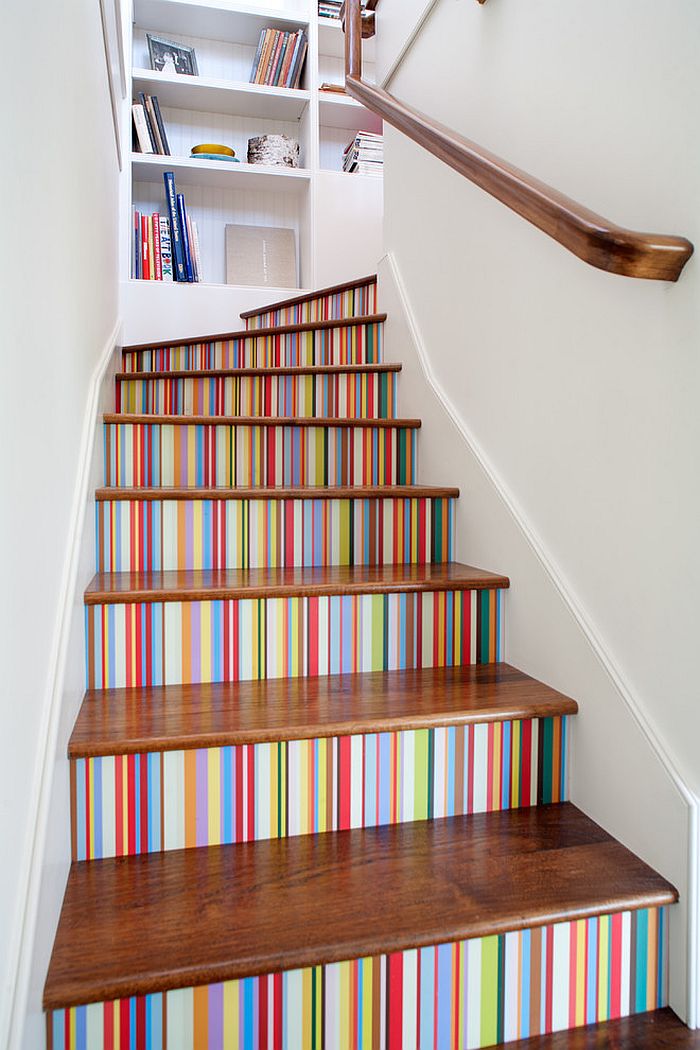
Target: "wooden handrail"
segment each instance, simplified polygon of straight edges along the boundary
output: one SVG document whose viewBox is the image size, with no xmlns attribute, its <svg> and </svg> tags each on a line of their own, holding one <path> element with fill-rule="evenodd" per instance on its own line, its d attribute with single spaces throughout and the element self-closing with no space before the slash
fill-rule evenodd
<svg viewBox="0 0 700 1050">
<path fill-rule="evenodd" d="M 588 263 L 603 270 L 628 277 L 676 281 L 694 250 L 693 244 L 684 237 L 635 232 L 616 225 L 474 143 L 401 102 L 384 90 L 363 81 L 361 47 L 363 30 L 360 0 L 346 0 L 344 8 L 346 71 L 345 81 L 347 93 L 400 131 Z"/>
</svg>

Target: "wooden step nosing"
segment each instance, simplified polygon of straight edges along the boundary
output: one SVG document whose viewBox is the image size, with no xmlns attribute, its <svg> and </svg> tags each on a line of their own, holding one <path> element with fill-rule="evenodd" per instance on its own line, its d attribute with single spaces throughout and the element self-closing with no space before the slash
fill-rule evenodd
<svg viewBox="0 0 700 1050">
<path fill-rule="evenodd" d="M 146 350 L 155 350 L 209 343 L 237 340 L 270 337 L 305 331 L 326 330 L 330 328 L 356 327 L 384 323 L 388 317 L 385 312 L 368 315 L 359 315 L 355 317 L 321 321 L 303 322 L 287 325 L 255 329 L 245 329 L 227 332 L 193 336 L 180 339 L 170 339 L 140 344 L 133 344 L 122 347 L 122 354 L 136 353 Z"/>
<path fill-rule="evenodd" d="M 116 382 L 137 381 L 146 381 L 181 378 L 185 379 L 242 377 L 311 375 L 316 376 L 354 374 L 391 374 L 401 372 L 403 364 L 396 362 L 374 364 L 270 367 L 254 368 L 250 367 L 221 369 L 183 369 L 168 371 L 152 371 L 142 370 L 131 372 L 118 372 L 115 376 Z"/>
<path fill-rule="evenodd" d="M 567 802 L 538 807 L 423 822 L 76 863 L 72 867 L 44 993 L 46 1010 L 404 951 L 675 903 L 679 895 L 671 884 Z M 129 917 L 141 920 L 125 945 L 114 944 L 114 956 L 103 960 L 100 950 Z M 187 922 L 206 898 L 208 915 L 202 925 Z M 369 902 L 363 891 L 368 875 L 376 880 L 375 896 Z M 93 943 L 85 956 L 84 927 L 89 927 Z M 159 924 L 157 947 L 146 931 Z M 436 900 L 423 896 L 431 884 L 435 888 Z M 100 916 L 107 929 L 98 937 Z M 91 964 L 90 953 L 99 957 L 97 968 Z M 206 924 L 212 927 L 212 940 L 206 938 Z"/>
<path fill-rule="evenodd" d="M 372 274 L 354 281 L 350 281 L 306 293 L 270 304 L 266 306 L 243 312 L 239 316 L 244 319 L 307 302 L 334 294 L 340 294 L 351 289 L 362 288 L 377 283 L 377 274 Z"/>
<path fill-rule="evenodd" d="M 387 594 L 506 589 L 511 584 L 507 577 L 466 566 L 464 575 L 443 575 L 386 579 L 379 577 L 374 579 L 358 570 L 358 578 L 303 579 L 303 568 L 298 579 L 264 581 L 265 570 L 216 570 L 217 579 L 207 582 L 203 577 L 214 574 L 200 570 L 185 571 L 191 580 L 170 582 L 180 570 L 166 570 L 161 572 L 96 574 L 83 595 L 86 605 L 182 602 L 269 598 L 314 597 L 345 595 Z M 144 576 L 143 585 L 111 590 L 101 586 L 102 579 Z M 441 569 L 459 563 L 430 563 L 425 566 L 408 566 L 416 570 Z M 147 585 L 153 577 L 161 577 L 159 586 Z"/>
<path fill-rule="evenodd" d="M 571 908 L 535 911 L 524 916 L 495 921 L 456 923 L 443 932 L 426 937 L 414 936 L 398 936 L 389 942 L 388 938 L 366 938 L 356 948 L 351 941 L 330 941 L 324 949 L 313 950 L 300 941 L 298 948 L 276 953 L 251 955 L 204 966 L 193 965 L 166 972 L 156 972 L 142 976 L 128 976 L 98 985 L 86 985 L 85 992 L 79 999 L 69 995 L 68 988 L 58 985 L 44 994 L 43 1009 L 47 1011 L 224 982 L 352 961 L 359 958 L 377 957 L 418 949 L 501 935 L 526 929 L 535 929 L 602 916 L 667 906 L 677 903 L 679 898 L 676 891 L 660 889 L 643 893 L 622 895 L 610 902 L 593 901 L 589 904 Z M 102 861 L 88 861 L 79 863 L 98 864 Z"/>
<path fill-rule="evenodd" d="M 134 736 L 117 740 L 96 737 L 87 745 L 71 739 L 68 746 L 68 758 L 73 761 L 88 758 L 185 750 L 200 750 L 223 747 L 350 736 L 362 736 L 374 734 L 498 723 L 539 718 L 573 716 L 578 713 L 578 704 L 572 699 L 534 701 L 531 706 L 504 703 L 502 707 L 466 710 L 460 713 L 436 709 L 433 713 L 389 717 L 330 721 L 326 722 L 310 721 L 306 724 L 278 728 L 205 732 L 163 736 Z"/>
<path fill-rule="evenodd" d="M 358 486 L 354 488 L 347 486 L 307 487 L 301 486 L 285 488 L 262 487 L 258 488 L 189 488 L 185 487 L 161 488 L 130 488 L 102 487 L 95 491 L 96 502 L 156 501 L 163 502 L 168 500 L 197 502 L 202 501 L 308 500 L 319 501 L 329 500 L 402 499 L 458 499 L 461 491 L 457 488 L 431 486 Z"/>
<path fill-rule="evenodd" d="M 194 426 L 275 427 L 297 427 L 325 429 L 420 429 L 421 419 L 394 418 L 390 419 L 377 418 L 369 419 L 358 417 L 305 417 L 221 416 L 209 415 L 205 416 L 111 413 L 104 413 L 103 422 L 107 425 L 146 425 L 179 426 L 187 425 Z"/>
</svg>

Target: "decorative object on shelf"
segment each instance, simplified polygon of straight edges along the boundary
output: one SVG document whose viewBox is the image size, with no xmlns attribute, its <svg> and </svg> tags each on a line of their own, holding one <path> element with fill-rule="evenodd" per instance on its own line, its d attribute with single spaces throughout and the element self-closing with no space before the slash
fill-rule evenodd
<svg viewBox="0 0 700 1050">
<path fill-rule="evenodd" d="M 383 168 L 383 135 L 363 131 L 359 131 L 345 149 L 343 157 L 343 171 L 353 173 L 368 175 L 381 175 Z"/>
<path fill-rule="evenodd" d="M 271 134 L 250 138 L 248 142 L 247 161 L 251 164 L 282 166 L 299 168 L 300 147 L 298 141 L 283 134 Z"/>
<path fill-rule="evenodd" d="M 241 163 L 238 158 L 226 154 L 216 153 L 198 153 L 192 152 L 190 155 L 190 159 L 201 160 L 210 160 L 234 163 Z"/>
<path fill-rule="evenodd" d="M 235 158 L 235 150 L 228 146 L 222 144 L 212 143 L 194 145 L 191 149 L 191 155 L 204 154 L 210 155 L 215 154 L 225 156 L 231 158 Z"/>
<path fill-rule="evenodd" d="M 265 286 L 285 288 L 298 288 L 296 264 L 296 238 L 294 229 L 229 224 L 225 228 L 226 260 L 226 283 L 247 286 Z"/>
<path fill-rule="evenodd" d="M 139 102 L 132 105 L 132 111 L 137 140 L 140 152 L 147 154 L 170 155 L 170 150 L 157 96 L 146 95 L 139 91 Z"/>
<path fill-rule="evenodd" d="M 289 88 L 299 87 L 308 45 L 307 34 L 303 29 L 293 33 L 272 29 L 266 29 L 261 32 L 250 76 L 250 82 L 256 84 Z"/>
<path fill-rule="evenodd" d="M 168 40 L 146 33 L 152 69 L 160 72 L 193 76 L 198 76 L 198 70 L 194 48 L 187 45 Z"/>
</svg>

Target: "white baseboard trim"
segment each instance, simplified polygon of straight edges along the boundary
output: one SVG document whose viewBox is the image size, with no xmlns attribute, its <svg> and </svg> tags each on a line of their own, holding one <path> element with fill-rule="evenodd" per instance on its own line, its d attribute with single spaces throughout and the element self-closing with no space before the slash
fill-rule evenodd
<svg viewBox="0 0 700 1050">
<path fill-rule="evenodd" d="M 81 545 L 84 529 L 101 386 L 119 339 L 122 319 L 116 323 L 103 348 L 89 383 L 78 455 L 78 465 L 70 517 L 70 524 L 49 664 L 50 670 L 38 735 L 34 781 L 31 787 L 30 817 L 33 834 L 21 865 L 19 899 L 21 903 L 9 957 L 9 972 L 12 983 L 6 1033 L 0 1032 L 0 1046 L 4 1040 L 9 1050 L 19 1047 L 26 1013 L 32 956 L 39 900 L 55 751 L 70 632 L 71 614 L 76 588 Z"/>
<path fill-rule="evenodd" d="M 689 823 L 688 854 L 689 917 L 687 975 L 688 1027 L 700 1027 L 699 1005 L 700 1001 L 700 896 L 700 801 L 688 787 L 663 737 L 644 711 L 642 703 L 625 681 L 597 630 L 586 614 L 563 573 L 548 553 L 525 514 L 435 375 L 394 254 L 389 250 L 382 261 L 386 261 L 397 292 L 425 379 L 449 418 L 457 429 L 470 452 L 509 513 L 610 679 L 615 689 L 642 732 L 688 810 Z"/>
</svg>

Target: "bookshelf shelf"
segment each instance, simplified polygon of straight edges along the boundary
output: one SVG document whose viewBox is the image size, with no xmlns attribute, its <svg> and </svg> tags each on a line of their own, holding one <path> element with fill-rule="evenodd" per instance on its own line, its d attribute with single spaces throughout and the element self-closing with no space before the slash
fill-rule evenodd
<svg viewBox="0 0 700 1050">
<path fill-rule="evenodd" d="M 148 69 L 134 68 L 132 75 L 134 93 L 141 91 L 147 94 L 156 94 L 161 105 L 186 110 L 210 113 L 233 114 L 286 121 L 298 120 L 304 112 L 310 100 L 310 91 L 266 86 L 207 77 L 189 77 L 176 74 L 166 74 Z"/>
<path fill-rule="evenodd" d="M 173 170 L 177 185 L 208 187 L 230 190 L 249 190 L 266 192 L 300 194 L 306 192 L 312 174 L 307 170 L 213 161 L 199 161 L 188 158 L 137 154 L 132 154 L 133 177 L 135 181 L 162 183 L 163 172 Z"/>
<path fill-rule="evenodd" d="M 326 18 L 318 18 L 318 49 L 320 55 L 336 58 L 344 58 L 344 35 L 340 21 Z M 363 40 L 363 62 L 373 63 L 375 59 L 375 37 Z"/>
<path fill-rule="evenodd" d="M 265 28 L 292 30 L 308 26 L 309 16 L 301 11 L 262 7 L 255 5 L 233 3 L 228 0 L 207 0 L 206 4 L 193 0 L 134 0 L 133 7 L 134 20 L 137 25 L 149 31 L 177 34 L 226 42 L 235 41 L 253 46 L 257 44 L 261 30 Z"/>
<path fill-rule="evenodd" d="M 319 122 L 321 126 L 346 129 L 352 131 L 365 130 L 375 132 L 381 132 L 383 121 L 357 101 L 345 95 L 320 91 L 319 96 Z"/>
<path fill-rule="evenodd" d="M 342 173 L 343 150 L 359 130 L 381 132 L 381 121 L 349 96 L 320 91 L 321 83 L 342 83 L 344 72 L 344 36 L 340 24 L 317 18 L 317 0 L 224 0 L 123 0 L 129 92 L 124 100 L 122 151 L 125 156 L 121 238 L 126 327 L 133 343 L 153 338 L 156 324 L 172 323 L 174 333 L 205 330 L 218 322 L 224 331 L 241 308 L 290 296 L 294 291 L 226 285 L 226 226 L 267 226 L 295 231 L 298 286 L 302 288 L 329 285 L 355 274 L 373 271 L 381 254 L 382 179 Z M 168 215 L 162 173 L 173 171 L 177 191 L 183 193 L 188 214 L 197 227 L 201 264 L 201 283 L 186 286 L 197 291 L 177 292 L 178 283 L 134 279 L 134 211 L 143 216 Z M 262 30 L 306 31 L 308 50 L 299 90 L 248 83 Z M 192 159 L 189 152 L 195 143 L 226 143 L 243 161 L 251 137 L 284 134 L 299 142 L 301 169 Z M 140 94 L 157 97 L 172 156 L 132 153 L 132 103 Z M 196 78 L 151 70 L 147 32 L 194 48 L 199 74 Z M 365 76 L 373 80 L 374 40 L 364 41 Z"/>
</svg>

